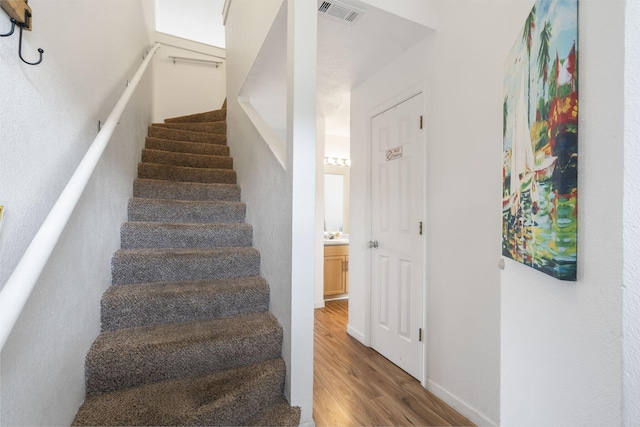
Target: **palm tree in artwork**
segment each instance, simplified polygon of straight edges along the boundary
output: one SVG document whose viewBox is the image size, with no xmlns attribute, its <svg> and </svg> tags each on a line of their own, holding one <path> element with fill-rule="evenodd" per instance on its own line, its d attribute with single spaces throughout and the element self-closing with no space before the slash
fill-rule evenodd
<svg viewBox="0 0 640 427">
<path fill-rule="evenodd" d="M 531 125 L 530 120 L 530 79 L 531 57 L 531 49 L 533 41 L 533 30 L 535 29 L 536 11 L 536 6 L 534 5 L 532 9 L 525 22 L 524 30 L 523 32 L 522 39 L 525 44 L 527 51 L 528 56 L 527 79 L 528 92 L 527 105 L 527 119 L 529 126 Z"/>
<path fill-rule="evenodd" d="M 550 60 L 549 49 L 549 43 L 552 36 L 552 25 L 547 21 L 546 21 L 540 34 L 540 48 L 538 54 L 538 65 L 539 77 L 542 78 L 543 84 L 542 93 L 544 93 L 546 84 L 548 77 L 548 65 Z"/>
<path fill-rule="evenodd" d="M 506 135 L 507 126 L 508 110 L 508 96 L 504 96 L 503 109 L 503 139 Z"/>
</svg>

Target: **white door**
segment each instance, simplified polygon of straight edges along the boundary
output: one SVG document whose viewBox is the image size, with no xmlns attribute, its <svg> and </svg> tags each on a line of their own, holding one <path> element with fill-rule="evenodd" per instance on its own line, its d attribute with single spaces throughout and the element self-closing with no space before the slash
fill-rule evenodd
<svg viewBox="0 0 640 427">
<path fill-rule="evenodd" d="M 425 152 L 422 121 L 423 107 L 423 94 L 419 94 L 372 118 L 372 239 L 370 243 L 372 259 L 371 344 L 374 349 L 417 379 L 422 380 L 424 365 L 423 311 L 424 307 L 424 261 L 425 164 Z"/>
</svg>

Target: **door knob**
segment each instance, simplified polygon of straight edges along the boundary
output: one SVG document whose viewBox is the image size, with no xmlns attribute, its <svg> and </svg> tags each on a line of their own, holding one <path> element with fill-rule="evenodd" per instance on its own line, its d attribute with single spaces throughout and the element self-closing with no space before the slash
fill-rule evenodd
<svg viewBox="0 0 640 427">
<path fill-rule="evenodd" d="M 368 247 L 371 248 L 378 248 L 378 242 L 377 240 L 373 240 L 368 242 Z"/>
</svg>

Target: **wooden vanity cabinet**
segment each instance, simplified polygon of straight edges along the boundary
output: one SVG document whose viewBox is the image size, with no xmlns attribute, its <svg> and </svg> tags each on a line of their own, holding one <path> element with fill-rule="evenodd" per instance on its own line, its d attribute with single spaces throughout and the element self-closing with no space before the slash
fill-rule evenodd
<svg viewBox="0 0 640 427">
<path fill-rule="evenodd" d="M 345 294 L 348 292 L 348 283 L 349 245 L 338 245 L 334 246 L 324 246 L 324 297 Z"/>
</svg>

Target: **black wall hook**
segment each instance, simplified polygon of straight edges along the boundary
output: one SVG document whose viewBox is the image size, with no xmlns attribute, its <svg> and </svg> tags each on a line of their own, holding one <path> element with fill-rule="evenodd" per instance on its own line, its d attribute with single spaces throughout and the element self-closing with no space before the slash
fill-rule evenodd
<svg viewBox="0 0 640 427">
<path fill-rule="evenodd" d="M 40 56 L 38 61 L 32 63 L 25 60 L 22 56 L 22 38 L 23 28 L 24 27 L 20 26 L 19 45 L 19 56 L 21 60 L 25 63 L 29 65 L 37 65 L 41 63 L 43 59 L 43 56 L 44 50 L 40 48 L 38 48 L 38 53 L 39 51 Z"/>
<path fill-rule="evenodd" d="M 14 33 L 16 22 L 17 21 L 13 18 L 10 19 L 11 23 L 11 31 L 5 34 L 0 34 L 0 37 L 6 37 L 10 36 Z"/>
</svg>

